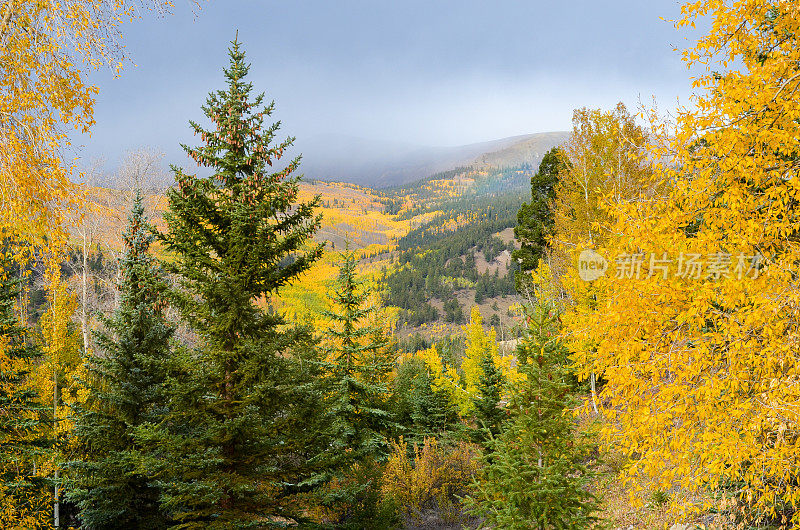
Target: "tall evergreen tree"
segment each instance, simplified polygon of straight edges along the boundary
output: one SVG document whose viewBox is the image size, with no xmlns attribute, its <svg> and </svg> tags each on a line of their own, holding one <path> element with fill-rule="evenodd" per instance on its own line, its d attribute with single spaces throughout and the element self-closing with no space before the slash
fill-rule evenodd
<svg viewBox="0 0 800 530">
<path fill-rule="evenodd" d="M 301 444 L 310 437 L 304 430 L 310 420 L 301 418 L 312 399 L 302 358 L 311 355 L 309 333 L 286 325 L 282 317 L 270 309 L 269 298 L 307 269 L 320 255 L 323 247 L 309 243 L 321 220 L 313 211 L 319 200 L 298 203 L 299 177 L 293 175 L 299 165 L 299 156 L 275 170 L 294 138 L 273 144 L 280 122 L 265 126 L 264 120 L 273 112 L 274 102 L 264 106 L 264 94 L 252 96 L 252 84 L 245 81 L 249 68 L 238 40 L 229 49 L 230 63 L 224 73 L 228 88 L 210 93 L 203 111 L 214 127 L 208 130 L 191 121 L 192 127 L 203 143 L 199 148 L 182 147 L 199 165 L 210 169 L 210 176 L 195 176 L 173 166 L 177 186 L 168 192 L 169 207 L 165 215 L 168 231 L 161 237 L 172 256 L 171 269 L 180 279 L 181 289 L 174 293 L 175 303 L 199 338 L 197 349 L 183 351 L 184 375 L 175 379 L 176 402 L 168 445 L 182 464 L 174 466 L 165 480 L 165 503 L 184 527 L 203 528 L 259 527 L 278 516 L 289 515 L 285 493 L 300 481 L 306 459 Z"/>
<path fill-rule="evenodd" d="M 349 458 L 378 457 L 383 455 L 386 449 L 384 434 L 392 422 L 388 409 L 388 392 L 386 377 L 394 365 L 394 360 L 389 350 L 388 340 L 380 326 L 370 319 L 377 309 L 368 303 L 369 291 L 363 280 L 357 279 L 355 254 L 347 250 L 343 255 L 335 289 L 330 295 L 331 309 L 324 312 L 331 324 L 325 331 L 325 360 L 321 363 L 327 379 L 328 403 L 326 408 L 334 433 L 334 445 L 330 454 L 338 459 L 347 448 L 353 449 Z"/>
<path fill-rule="evenodd" d="M 384 458 L 387 452 L 385 435 L 395 426 L 389 410 L 387 376 L 394 365 L 394 359 L 388 347 L 388 340 L 380 326 L 370 320 L 376 308 L 368 303 L 370 292 L 363 280 L 357 278 L 355 253 L 345 250 L 334 290 L 330 295 L 331 309 L 324 312 L 330 323 L 323 340 L 325 344 L 322 366 L 325 377 L 326 400 L 325 413 L 328 428 L 326 434 L 330 441 L 327 448 L 317 457 L 325 470 L 316 480 L 326 481 L 333 477 L 346 475 L 354 464 L 375 462 Z M 324 492 L 323 503 L 333 505 L 353 502 L 357 496 L 363 494 L 365 484 L 354 484 L 351 489 L 343 486 Z"/>
<path fill-rule="evenodd" d="M 440 437 L 458 423 L 457 412 L 446 390 L 434 388 L 434 379 L 429 368 L 421 358 L 413 357 L 402 362 L 397 368 L 397 373 L 391 388 L 394 419 L 399 425 L 395 436 L 403 435 L 406 440 L 412 443 L 422 444 L 425 437 Z"/>
<path fill-rule="evenodd" d="M 434 388 L 434 380 L 429 367 L 423 364 L 419 373 L 414 379 L 411 397 L 411 418 L 413 422 L 412 436 L 407 439 L 412 442 L 422 444 L 425 437 L 438 437 L 458 423 L 457 411 L 447 394 L 446 390 Z"/>
<path fill-rule="evenodd" d="M 484 518 L 487 524 L 498 528 L 539 530 L 589 528 L 596 519 L 597 500 L 586 488 L 591 473 L 586 464 L 591 449 L 585 438 L 578 433 L 574 420 L 565 410 L 574 403 L 566 373 L 564 348 L 555 336 L 556 320 L 550 308 L 542 303 L 530 316 L 528 334 L 518 347 L 517 355 L 527 379 L 517 385 L 508 408 L 513 413 L 499 436 L 492 438 L 476 483 L 476 493 L 466 501 L 471 512 Z"/>
<path fill-rule="evenodd" d="M 515 238 L 520 242 L 522 247 L 513 251 L 512 257 L 519 262 L 520 267 L 515 276 L 515 281 L 518 292 L 524 293 L 531 288 L 527 281 L 529 272 L 535 268 L 539 260 L 543 258 L 548 247 L 548 238 L 553 232 L 555 222 L 553 213 L 555 197 L 555 187 L 568 161 L 562 149 L 558 147 L 554 147 L 545 154 L 539 166 L 537 173 L 531 177 L 531 202 L 522 204 L 517 215 L 517 224 L 514 229 Z"/>
<path fill-rule="evenodd" d="M 53 446 L 46 434 L 51 423 L 51 408 L 44 405 L 29 379 L 32 364 L 42 353 L 27 339 L 26 331 L 19 321 L 14 310 L 15 299 L 19 291 L 19 281 L 14 279 L 12 262 L 4 254 L 0 254 L 0 520 L 12 527 L 37 527 L 49 514 L 49 497 L 45 491 L 46 485 L 44 478 L 36 474 L 36 464 Z"/>
<path fill-rule="evenodd" d="M 77 408 L 74 435 L 82 450 L 81 459 L 69 463 L 72 470 L 68 499 L 77 504 L 83 525 L 94 530 L 124 528 L 137 529 L 156 529 L 166 527 L 167 521 L 159 505 L 160 492 L 151 473 L 156 455 L 150 453 L 140 438 L 141 430 L 164 419 L 168 399 L 164 387 L 170 355 L 170 339 L 174 330 L 164 316 L 166 286 L 159 266 L 149 250 L 155 237 L 144 213 L 141 194 L 137 191 L 124 237 L 124 253 L 120 261 L 120 306 L 105 323 L 106 330 L 97 334 L 100 355 L 87 357 L 86 364 L 89 375 L 86 382 L 89 391 L 87 403 Z"/>
<path fill-rule="evenodd" d="M 475 418 L 477 425 L 475 436 L 476 441 L 485 442 L 487 438 L 499 434 L 504 417 L 504 411 L 500 408 L 505 378 L 495 364 L 490 351 L 484 351 L 480 361 L 480 373 L 478 381 L 478 392 L 473 399 L 475 410 Z"/>
</svg>

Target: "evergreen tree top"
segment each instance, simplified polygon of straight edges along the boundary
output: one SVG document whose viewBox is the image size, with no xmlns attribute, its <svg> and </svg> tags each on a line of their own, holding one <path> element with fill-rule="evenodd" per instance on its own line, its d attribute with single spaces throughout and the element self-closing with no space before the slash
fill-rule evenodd
<svg viewBox="0 0 800 530">
<path fill-rule="evenodd" d="M 146 215 L 141 190 L 136 189 L 132 207 L 128 217 L 128 224 L 123 234 L 123 243 L 124 251 L 120 261 L 120 284 L 121 300 L 124 306 L 126 300 L 130 299 L 132 305 L 143 302 L 153 305 L 164 303 L 158 300 L 167 287 L 161 279 L 162 271 L 157 261 L 150 252 L 150 247 L 156 237 L 154 228 L 149 222 Z"/>
<path fill-rule="evenodd" d="M 323 311 L 324 316 L 334 321 L 343 322 L 349 320 L 360 320 L 374 311 L 374 307 L 364 307 L 370 292 L 365 288 L 363 280 L 358 278 L 356 269 L 357 261 L 354 252 L 348 250 L 342 253 L 342 258 L 334 289 L 329 295 L 330 301 L 344 310 L 340 313 L 327 310 Z"/>
<path fill-rule="evenodd" d="M 128 224 L 123 234 L 123 239 L 124 251 L 122 259 L 123 263 L 129 262 L 134 259 L 140 259 L 147 256 L 147 253 L 151 244 L 155 238 L 152 227 L 148 222 L 145 213 L 141 192 L 138 188 L 135 193 L 132 207 L 128 217 Z"/>
<path fill-rule="evenodd" d="M 192 129 L 206 145 L 202 147 L 192 148 L 182 145 L 191 158 L 197 162 L 198 166 L 210 167 L 216 170 L 214 178 L 225 186 L 232 187 L 252 176 L 260 175 L 284 156 L 286 150 L 294 144 L 294 137 L 289 137 L 276 145 L 271 145 L 281 124 L 279 120 L 268 126 L 264 124 L 265 118 L 270 117 L 275 107 L 274 101 L 263 107 L 265 93 L 260 93 L 251 99 L 253 84 L 245 81 L 251 66 L 245 62 L 245 54 L 237 40 L 233 40 L 229 53 L 229 66 L 223 70 L 228 87 L 210 93 L 202 110 L 215 126 L 215 130 L 207 130 L 194 121 L 189 121 Z M 286 178 L 298 168 L 299 156 L 289 162 L 283 170 L 273 173 L 266 179 L 276 181 Z"/>
<path fill-rule="evenodd" d="M 274 102 L 264 105 L 264 93 L 252 98 L 252 84 L 246 81 L 250 66 L 237 38 L 229 48 L 229 63 L 224 72 L 227 88 L 210 93 L 202 109 L 213 125 L 209 130 L 194 122 L 189 123 L 202 142 L 198 147 L 182 147 L 198 165 L 213 170 L 209 177 L 200 177 L 173 166 L 177 186 L 168 193 L 170 207 L 164 217 L 170 232 L 161 236 L 168 249 L 179 256 L 169 267 L 183 279 L 186 290 L 200 296 L 185 296 L 179 303 L 191 324 L 201 329 L 225 326 L 212 334 L 234 337 L 233 327 L 241 326 L 243 318 L 258 326 L 276 324 L 280 319 L 276 316 L 267 316 L 253 305 L 256 300 L 291 281 L 308 268 L 321 255 L 322 246 L 313 244 L 311 237 L 320 224 L 321 217 L 314 212 L 320 197 L 308 202 L 298 202 L 300 176 L 293 175 L 300 163 L 299 155 L 277 168 L 294 139 L 290 137 L 280 142 L 273 141 L 281 123 L 265 124 L 274 109 Z M 205 320 L 210 326 L 198 324 Z"/>
<path fill-rule="evenodd" d="M 377 307 L 368 304 L 370 290 L 363 279 L 358 278 L 356 269 L 357 261 L 355 253 L 348 249 L 343 252 L 338 275 L 329 296 L 333 310 L 325 310 L 321 313 L 330 320 L 331 326 L 324 332 L 345 355 L 360 355 L 385 348 L 388 342 L 383 334 L 380 326 L 370 320 L 371 315 L 376 314 Z"/>
</svg>

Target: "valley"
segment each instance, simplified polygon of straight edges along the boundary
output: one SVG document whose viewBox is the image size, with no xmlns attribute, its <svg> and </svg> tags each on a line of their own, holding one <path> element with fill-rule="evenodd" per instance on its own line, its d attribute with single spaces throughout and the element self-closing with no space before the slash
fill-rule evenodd
<svg viewBox="0 0 800 530">
<path fill-rule="evenodd" d="M 499 340 L 514 338 L 520 317 L 514 310 L 519 302 L 514 286 L 515 265 L 509 256 L 516 244 L 512 235 L 518 209 L 530 196 L 530 179 L 546 149 L 564 138 L 564 133 L 544 133 L 480 144 L 501 149 L 479 154 L 464 148 L 472 157 L 456 160 L 474 165 L 452 167 L 399 186 L 379 187 L 306 178 L 300 182 L 298 200 L 309 201 L 318 196 L 322 223 L 313 240 L 326 246 L 323 257 L 299 278 L 283 288 L 271 303 L 294 319 L 314 321 L 325 306 L 326 293 L 337 272 L 339 252 L 347 247 L 358 252 L 360 273 L 373 279 L 382 299 L 396 319 L 393 330 L 400 340 L 414 340 L 426 345 L 439 336 L 460 333 L 473 306 L 478 306 L 487 324 L 496 327 Z M 89 213 L 72 230 L 73 245 L 80 246 L 85 232 L 107 265 L 112 268 L 122 243 L 119 229 L 124 225 L 131 196 L 125 189 L 89 188 Z M 164 229 L 163 212 L 167 203 L 163 190 L 150 190 L 144 203 L 157 229 Z"/>
</svg>

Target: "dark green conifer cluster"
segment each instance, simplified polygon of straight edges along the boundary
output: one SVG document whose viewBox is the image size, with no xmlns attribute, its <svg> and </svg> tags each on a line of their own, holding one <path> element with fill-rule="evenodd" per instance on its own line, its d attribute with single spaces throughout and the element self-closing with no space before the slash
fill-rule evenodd
<svg viewBox="0 0 800 530">
<path fill-rule="evenodd" d="M 170 361 L 170 341 L 174 329 L 164 316 L 166 287 L 163 272 L 149 251 L 155 237 L 145 217 L 141 194 L 137 191 L 124 237 L 124 253 L 120 261 L 120 305 L 111 317 L 105 320 L 105 330 L 95 335 L 100 351 L 86 360 L 88 400 L 75 413 L 75 437 L 81 447 L 82 459 L 71 463 L 72 479 L 68 497 L 80 508 L 82 523 L 89 528 L 164 528 L 167 521 L 160 506 L 160 490 L 157 484 L 158 476 L 152 472 L 158 468 L 161 455 L 146 442 L 148 428 L 161 422 L 167 412 L 168 398 L 165 385 Z"/>
<path fill-rule="evenodd" d="M 468 501 L 473 513 L 484 518 L 487 524 L 499 528 L 540 530 L 590 528 L 597 520 L 598 502 L 586 486 L 591 477 L 591 444 L 581 434 L 569 410 L 575 400 L 569 381 L 567 354 L 556 333 L 557 325 L 555 310 L 546 303 L 536 306 L 528 318 L 528 329 L 517 350 L 517 356 L 527 380 L 514 388 L 508 408 L 510 415 L 497 435 L 492 437 L 476 485 L 476 492 Z"/>
<path fill-rule="evenodd" d="M 42 476 L 36 473 L 35 464 L 38 458 L 52 447 L 52 410 L 42 405 L 42 400 L 30 383 L 29 378 L 33 365 L 41 356 L 41 352 L 29 338 L 15 311 L 16 298 L 19 293 L 19 280 L 14 277 L 16 267 L 4 252 L 0 257 L 0 339 L 2 343 L 2 355 L 0 359 L 0 495 L 11 497 L 22 503 L 34 503 L 43 497 L 42 493 L 48 484 Z M 39 507 L 32 507 L 32 511 L 37 511 Z"/>
<path fill-rule="evenodd" d="M 548 238 L 552 236 L 555 224 L 554 213 L 555 189 L 559 179 L 559 174 L 563 172 L 568 162 L 563 150 L 558 147 L 554 147 L 545 154 L 536 174 L 531 177 L 531 201 L 522 205 L 517 214 L 517 223 L 514 229 L 515 238 L 520 242 L 521 247 L 513 251 L 512 256 L 519 264 L 519 270 L 516 275 L 515 281 L 517 290 L 522 293 L 530 289 L 528 278 L 528 273 L 536 267 L 539 261 L 544 258 L 549 246 Z"/>
</svg>

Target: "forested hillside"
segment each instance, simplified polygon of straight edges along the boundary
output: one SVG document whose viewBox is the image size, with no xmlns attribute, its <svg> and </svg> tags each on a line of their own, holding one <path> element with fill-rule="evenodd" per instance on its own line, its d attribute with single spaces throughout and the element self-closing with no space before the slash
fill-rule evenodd
<svg viewBox="0 0 800 530">
<path fill-rule="evenodd" d="M 401 309 L 398 323 L 404 335 L 419 333 L 430 339 L 430 330 L 421 326 L 437 323 L 447 324 L 452 333 L 465 323 L 472 305 L 479 304 L 489 323 L 499 326 L 501 318 L 510 337 L 517 316 L 508 310 L 516 302 L 513 276 L 517 266 L 510 256 L 516 245 L 510 231 L 516 224 L 517 211 L 528 193 L 533 167 L 527 164 L 520 167 L 477 170 L 470 167 L 455 168 L 401 187 L 372 189 L 352 184 L 309 180 L 300 183 L 299 198 L 307 200 L 320 195 L 318 211 L 322 216 L 322 223 L 313 240 L 325 244 L 326 254 L 294 285 L 288 285 L 279 306 L 293 314 L 309 316 L 322 307 L 327 285 L 333 278 L 336 252 L 348 247 L 360 257 L 360 270 L 381 278 L 385 304 Z M 88 190 L 88 215 L 72 231 L 72 237 L 82 246 L 85 238 L 87 257 L 85 265 L 76 248 L 73 260 L 64 265 L 65 274 L 78 283 L 85 267 L 90 278 L 89 301 L 97 300 L 97 308 L 105 307 L 101 300 L 113 300 L 116 265 L 122 242 L 118 234 L 126 219 L 125 209 L 130 202 L 131 192 L 118 188 L 92 188 Z M 154 226 L 162 227 L 166 202 L 164 194 L 152 189 L 145 198 Z M 30 280 L 32 311 L 36 311 L 44 300 L 40 273 L 35 267 Z"/>
<path fill-rule="evenodd" d="M 114 175 L 81 175 L 67 154 L 73 136 L 92 129 L 97 93 L 88 72 L 108 66 L 116 76 L 126 64 L 120 24 L 151 9 L 163 14 L 176 6 L 165 0 L 0 0 L 0 409 L 0 529 L 150 530 L 383 529 L 689 529 L 786 530 L 800 528 L 800 14 L 796 2 L 700 0 L 683 5 L 673 26 L 703 31 L 681 57 L 694 74 L 692 104 L 662 117 L 655 108 L 573 108 L 571 132 L 528 135 L 449 150 L 445 158 L 397 169 L 396 187 L 371 187 L 304 176 L 295 144 L 257 80 L 277 64 L 251 64 L 237 29 L 211 90 L 184 127 L 192 137 L 166 175 L 149 153 L 131 154 Z M 278 23 L 306 24 L 307 10 L 295 21 L 275 10 Z M 545 20 L 571 32 L 573 20 Z M 270 9 L 248 1 L 254 17 Z"/>
<path fill-rule="evenodd" d="M 566 140 L 568 132 L 541 132 L 459 146 L 443 147 L 417 145 L 395 142 L 386 142 L 336 135 L 327 135 L 305 139 L 304 162 L 308 175 L 328 181 L 344 181 L 374 188 L 408 185 L 420 179 L 461 166 L 471 166 L 481 169 L 517 166 L 524 164 L 534 164 L 550 149 Z"/>
<path fill-rule="evenodd" d="M 402 309 L 400 318 L 410 326 L 418 326 L 439 320 L 449 323 L 462 324 L 472 304 L 491 304 L 491 321 L 498 324 L 502 315 L 508 320 L 508 303 L 504 303 L 502 313 L 496 300 L 515 295 L 514 280 L 515 266 L 509 255 L 516 248 L 513 239 L 508 237 L 508 230 L 516 225 L 517 212 L 524 201 L 531 174 L 530 166 L 479 172 L 469 168 L 462 168 L 407 187 L 385 191 L 387 199 L 391 201 L 402 199 L 408 207 L 398 212 L 399 219 L 410 216 L 426 218 L 423 223 L 398 240 L 396 266 L 386 273 L 387 302 Z"/>
</svg>

